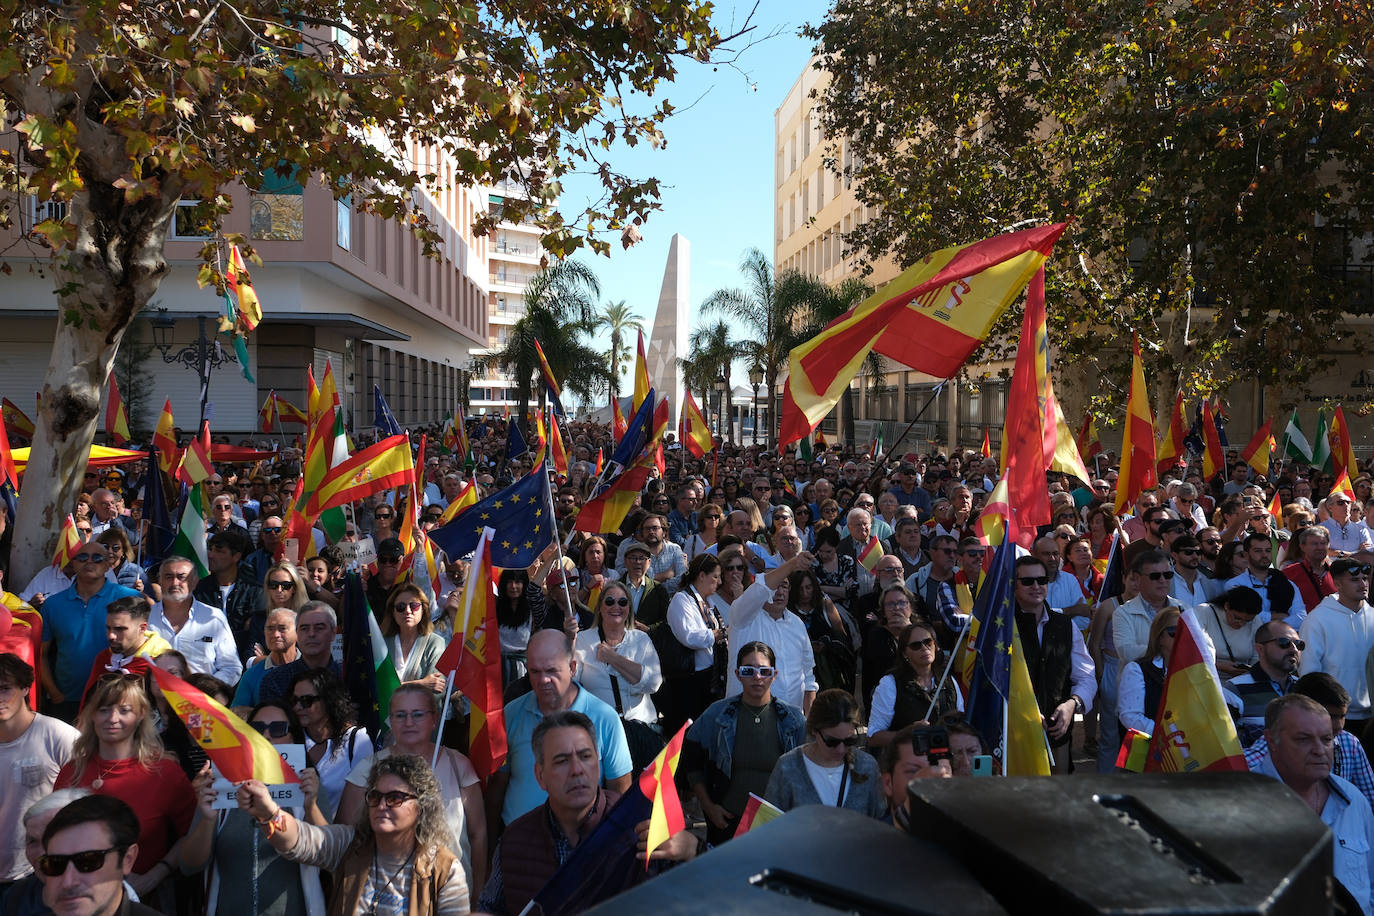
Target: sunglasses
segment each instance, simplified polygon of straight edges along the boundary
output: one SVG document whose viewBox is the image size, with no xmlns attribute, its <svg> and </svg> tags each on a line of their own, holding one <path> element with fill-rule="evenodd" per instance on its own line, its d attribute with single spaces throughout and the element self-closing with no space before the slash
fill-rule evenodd
<svg viewBox="0 0 1374 916">
<path fill-rule="evenodd" d="M 386 513 L 374 513 L 374 518 L 381 520 L 388 520 L 394 517 L 393 513 L 388 512 Z"/>
<path fill-rule="evenodd" d="M 1156 571 L 1143 574 L 1149 579 L 1153 581 L 1167 580 L 1172 580 L 1175 575 L 1174 571 L 1168 570 L 1166 571 Z"/>
<path fill-rule="evenodd" d="M 1305 640 L 1286 637 L 1277 637 L 1264 641 L 1267 643 L 1272 643 L 1285 650 L 1296 647 L 1299 652 L 1305 651 L 1306 645 Z"/>
<path fill-rule="evenodd" d="M 1040 576 L 1038 577 L 1026 576 L 1017 578 L 1017 582 L 1021 585 L 1027 587 L 1038 585 L 1045 586 L 1049 584 L 1050 580 L 1048 576 Z"/>
<path fill-rule="evenodd" d="M 621 607 L 625 607 L 629 606 L 630 602 L 626 597 L 622 596 L 618 597 L 612 596 L 606 596 L 603 600 L 603 605 L 607 607 L 617 606 Z"/>
<path fill-rule="evenodd" d="M 101 850 L 93 850 L 70 854 L 46 854 L 38 858 L 38 868 L 41 873 L 49 877 L 61 877 L 66 871 L 69 863 L 74 864 L 78 872 L 85 874 L 93 873 L 102 867 L 108 854 L 112 852 L 124 853 L 118 846 Z"/>
<path fill-rule="evenodd" d="M 262 533 L 279 534 L 283 530 L 283 526 L 265 526 L 261 528 Z"/>
<path fill-rule="evenodd" d="M 825 746 L 833 749 L 843 744 L 846 748 L 851 748 L 857 745 L 859 739 L 857 735 L 853 735 L 843 738 L 835 737 L 822 734 L 818 734 L 818 736 Z"/>
<path fill-rule="evenodd" d="M 292 698 L 292 702 L 293 706 L 306 707 L 312 706 L 320 700 L 319 695 L 300 695 Z"/>
<path fill-rule="evenodd" d="M 395 612 L 404 612 L 408 610 L 413 611 L 419 611 L 423 606 L 422 602 L 415 600 L 410 601 L 398 601 L 392 607 Z"/>
<path fill-rule="evenodd" d="M 708 513 L 704 515 L 704 518 L 709 519 L 720 520 L 723 516 L 719 513 Z"/>
<path fill-rule="evenodd" d="M 93 553 L 83 552 L 75 556 L 75 559 L 80 562 L 100 563 L 106 561 L 106 555 L 102 553 Z"/>
<path fill-rule="evenodd" d="M 442 514 L 427 514 L 424 519 L 425 521 L 435 523 L 439 522 L 442 518 Z"/>
<path fill-rule="evenodd" d="M 289 732 L 289 723 L 284 721 L 262 722 L 258 721 L 254 721 L 250 723 L 259 733 L 271 738 L 283 738 L 287 736 Z"/>
<path fill-rule="evenodd" d="M 1181 555 L 1190 556 L 1198 555 L 1201 552 L 1198 548 L 1180 548 L 1175 551 Z"/>
<path fill-rule="evenodd" d="M 776 668 L 769 666 L 745 666 L 739 666 L 736 670 L 737 674 L 741 679 L 750 678 L 768 679 L 776 675 Z"/>
<path fill-rule="evenodd" d="M 907 644 L 906 648 L 910 650 L 933 648 L 935 644 L 934 638 L 926 638 L 926 639 L 915 641 Z"/>
<path fill-rule="evenodd" d="M 742 564 L 731 564 L 724 567 L 727 572 L 743 571 L 747 568 Z"/>
<path fill-rule="evenodd" d="M 266 583 L 269 590 L 281 590 L 290 591 L 294 590 L 295 584 L 289 580 L 279 580 Z"/>
<path fill-rule="evenodd" d="M 1371 574 L 1371 565 L 1348 567 L 1343 573 L 1352 577 L 1361 577 L 1368 578 Z"/>
<path fill-rule="evenodd" d="M 395 808 L 408 801 L 417 800 L 418 796 L 414 794 L 397 790 L 390 791 L 383 793 L 374 789 L 367 792 L 365 798 L 368 807 L 377 807 L 384 803 L 387 808 Z"/>
</svg>

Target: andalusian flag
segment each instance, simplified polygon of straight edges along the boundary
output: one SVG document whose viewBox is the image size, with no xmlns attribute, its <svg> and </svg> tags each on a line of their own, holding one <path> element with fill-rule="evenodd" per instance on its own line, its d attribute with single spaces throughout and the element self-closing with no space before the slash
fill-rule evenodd
<svg viewBox="0 0 1374 916">
<path fill-rule="evenodd" d="M 225 278 L 233 289 L 238 306 L 238 325 L 243 332 L 252 332 L 262 320 L 262 310 L 241 252 L 237 245 L 231 244 Z"/>
<path fill-rule="evenodd" d="M 643 333 L 641 329 L 638 334 L 637 352 L 634 373 L 634 391 L 632 407 L 632 411 L 638 411 L 651 390 L 651 386 L 648 375 L 646 353 Z"/>
<path fill-rule="evenodd" d="M 209 478 L 214 472 L 211 456 L 211 444 L 209 423 L 207 420 L 203 425 L 200 436 L 194 439 L 183 452 L 176 476 L 189 486 L 193 486 Z"/>
<path fill-rule="evenodd" d="M 378 614 L 390 613 L 390 608 L 371 609 L 358 570 L 349 570 L 346 574 L 339 618 L 343 636 L 342 679 L 350 697 L 356 704 L 359 712 L 358 722 L 376 740 L 388 718 L 390 697 L 400 682 L 385 639 L 378 624 Z"/>
<path fill-rule="evenodd" d="M 180 453 L 175 436 L 175 426 L 170 399 L 166 399 L 165 403 L 152 438 L 153 443 L 158 449 L 158 455 L 159 465 L 164 474 L 172 475 L 180 460 Z"/>
<path fill-rule="evenodd" d="M 1133 340 L 1133 358 L 1117 490 L 1114 510 L 1119 516 L 1133 503 L 1140 493 L 1157 485 L 1154 426 L 1145 381 L 1138 339 Z"/>
<path fill-rule="evenodd" d="M 153 677 L 171 709 L 187 728 L 195 744 L 202 749 L 226 779 L 234 783 L 255 779 L 269 786 L 300 782 L 298 775 L 285 762 L 276 747 L 260 732 L 207 694 L 154 665 L 149 664 L 146 669 Z"/>
<path fill-rule="evenodd" d="M 1199 646 L 1205 638 L 1192 611 L 1185 609 L 1180 619 L 1155 720 L 1155 727 L 1145 768 L 1145 772 L 1247 771 L 1244 755 L 1215 673 L 1204 659 Z"/>
<path fill-rule="evenodd" d="M 1291 457 L 1311 463 L 1313 456 L 1313 447 L 1308 441 L 1300 426 L 1297 409 L 1295 408 L 1284 431 L 1285 447 L 1285 452 Z"/>
<path fill-rule="evenodd" d="M 1209 482 L 1218 474 L 1226 469 L 1225 455 L 1221 445 L 1210 398 L 1204 400 L 1202 414 L 1202 429 L 1205 448 L 1203 456 L 1203 480 Z"/>
<path fill-rule="evenodd" d="M 1313 466 L 1321 470 L 1330 471 L 1332 467 L 1332 459 L 1328 426 L 1324 411 L 1319 410 L 1317 426 L 1312 442 L 1312 455 L 1311 462 Z"/>
<path fill-rule="evenodd" d="M 1277 445 L 1272 434 L 1273 417 L 1267 419 L 1263 425 L 1255 434 L 1241 453 L 1241 457 L 1257 474 L 1268 475 L 1272 454 Z"/>
<path fill-rule="evenodd" d="M 408 437 L 403 434 L 389 437 L 349 457 L 344 461 L 328 470 L 324 479 L 316 490 L 306 498 L 307 515 L 318 515 L 329 509 L 343 506 L 384 490 L 410 485 L 416 477 Z"/>
<path fill-rule="evenodd" d="M 1019 231 L 963 246 L 944 249 L 925 258 L 827 326 L 820 334 L 793 350 L 789 356 L 789 370 L 784 393 L 780 448 L 799 440 L 831 412 L 871 351 L 939 378 L 951 378 L 985 338 L 995 322 L 1043 264 L 1067 224 L 1059 224 Z"/>
<path fill-rule="evenodd" d="M 684 446 L 694 457 L 701 458 L 714 447 L 709 425 L 689 390 L 687 391 L 681 421 L 682 426 L 681 439 Z"/>
<path fill-rule="evenodd" d="M 1184 438 L 1186 434 L 1184 423 L 1183 392 L 1179 390 L 1168 425 L 1164 432 L 1164 437 L 1157 449 L 1157 472 L 1159 476 L 1180 465 L 1186 465 L 1187 460 L 1184 448 Z"/>
<path fill-rule="evenodd" d="M 1349 424 L 1344 415 L 1342 407 L 1338 405 L 1335 409 L 1330 435 L 1332 460 L 1334 472 L 1338 474 L 1345 472 L 1350 476 L 1359 476 L 1359 470 L 1353 447 Z"/>
<path fill-rule="evenodd" d="M 871 573 L 878 562 L 885 555 L 881 540 L 875 536 L 870 536 L 868 543 L 860 550 L 856 557 L 859 564 L 867 571 Z"/>
<path fill-rule="evenodd" d="M 35 433 L 35 424 L 23 411 L 8 398 L 2 398 L 0 402 L 0 413 L 6 426 L 11 434 L 32 441 Z"/>
<path fill-rule="evenodd" d="M 168 554 L 188 559 L 195 565 L 197 574 L 201 579 L 209 575 L 206 533 L 207 524 L 203 490 L 203 484 L 197 483 L 187 491 L 180 524 Z"/>
<path fill-rule="evenodd" d="M 649 866 L 649 855 L 672 836 L 686 828 L 685 818 L 675 780 L 677 766 L 680 759 L 685 732 L 692 721 L 687 720 L 651 764 L 639 775 L 639 789 L 652 804 L 649 829 L 646 839 L 645 868 Z"/>
<path fill-rule="evenodd" d="M 73 516 L 69 513 L 65 518 L 59 535 L 57 549 L 51 565 L 61 570 L 71 562 L 84 544 L 80 534 L 75 525 Z"/>
<path fill-rule="evenodd" d="M 113 373 L 109 376 L 109 389 L 104 420 L 105 430 L 115 446 L 124 446 L 131 438 L 127 412 L 115 377 Z"/>
<path fill-rule="evenodd" d="M 884 437 L 883 427 L 879 423 L 876 434 L 872 442 L 867 456 L 869 460 L 876 460 L 880 458 L 884 450 L 884 445 L 883 441 Z"/>
<path fill-rule="evenodd" d="M 454 637 L 436 664 L 436 671 L 452 677 L 454 687 L 470 700 L 470 707 L 468 757 L 485 784 L 508 756 L 502 687 L 501 655 L 496 612 L 495 581 L 491 556 L 491 540 L 495 533 L 492 528 L 485 528 L 479 540 L 464 589 L 464 609 L 460 626 L 455 627 Z"/>
</svg>

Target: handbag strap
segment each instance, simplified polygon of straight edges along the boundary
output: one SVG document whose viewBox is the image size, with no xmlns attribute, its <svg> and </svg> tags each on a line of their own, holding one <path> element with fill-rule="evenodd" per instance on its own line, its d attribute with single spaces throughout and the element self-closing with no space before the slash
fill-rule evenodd
<svg viewBox="0 0 1374 916">
<path fill-rule="evenodd" d="M 623 718 L 624 713 L 621 693 L 619 685 L 619 679 L 613 674 L 609 675 L 614 702 L 614 706 L 618 716 Z"/>
</svg>

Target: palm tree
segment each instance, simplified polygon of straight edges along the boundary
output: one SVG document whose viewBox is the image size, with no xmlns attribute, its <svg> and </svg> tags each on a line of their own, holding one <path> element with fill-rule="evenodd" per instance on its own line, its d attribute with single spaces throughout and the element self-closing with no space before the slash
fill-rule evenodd
<svg viewBox="0 0 1374 916">
<path fill-rule="evenodd" d="M 631 311 L 630 307 L 623 301 L 607 304 L 601 314 L 596 317 L 595 326 L 597 330 L 606 329 L 610 331 L 611 345 L 609 353 L 609 394 L 611 398 L 617 397 L 622 362 L 630 359 L 627 337 L 632 332 L 643 332 L 643 320 Z"/>
<path fill-rule="evenodd" d="M 730 398 L 732 363 L 746 344 L 740 341 L 731 339 L 731 329 L 724 320 L 712 324 L 699 326 L 692 331 L 689 337 L 688 349 L 689 357 L 678 360 L 684 375 L 684 384 L 689 390 L 694 388 L 702 393 L 702 404 L 707 405 L 716 380 L 721 377 L 726 381 L 724 398 Z M 727 439 L 733 444 L 733 422 L 726 422 L 724 432 Z"/>
<path fill-rule="evenodd" d="M 758 248 L 745 252 L 740 267 L 746 279 L 746 288 L 719 289 L 709 295 L 702 304 L 703 312 L 719 312 L 742 324 L 747 336 L 736 356 L 759 366 L 764 372 L 770 406 L 774 400 L 779 375 L 793 346 L 806 338 L 797 336 L 796 328 L 807 322 L 812 307 L 794 289 L 775 278 L 770 260 Z M 773 447 L 775 440 L 776 417 L 768 428 L 768 445 Z"/>
<path fill-rule="evenodd" d="M 545 401 L 543 384 L 535 382 L 541 371 L 534 343 L 537 339 L 560 386 L 589 401 L 607 383 L 604 357 L 584 340 L 594 332 L 596 321 L 596 303 L 600 293 L 599 281 L 592 269 L 579 261 L 559 261 L 536 274 L 527 285 L 525 293 L 525 313 L 511 328 L 504 348 L 476 360 L 481 369 L 498 367 L 510 374 L 518 390 L 518 416 L 524 419 L 527 414 L 532 392 L 537 390 L 540 403 Z"/>
</svg>

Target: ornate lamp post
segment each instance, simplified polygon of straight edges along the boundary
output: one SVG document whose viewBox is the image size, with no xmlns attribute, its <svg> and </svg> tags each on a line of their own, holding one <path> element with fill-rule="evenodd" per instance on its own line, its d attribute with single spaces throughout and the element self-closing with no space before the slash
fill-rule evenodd
<svg viewBox="0 0 1374 916">
<path fill-rule="evenodd" d="M 236 362 L 235 357 L 222 351 L 218 341 L 207 336 L 205 315 L 197 315 L 198 335 L 196 340 L 173 352 L 171 340 L 176 321 L 165 308 L 158 308 L 156 316 L 150 319 L 154 343 L 166 364 L 179 363 L 187 368 L 194 369 L 200 382 L 200 412 L 197 430 L 205 424 L 211 371 L 229 362 Z"/>
<path fill-rule="evenodd" d="M 758 433 L 760 421 L 759 396 L 759 388 L 764 378 L 764 374 L 759 364 L 753 364 L 749 370 L 748 377 L 753 389 L 753 431 L 752 444 L 758 446 Z"/>
</svg>

